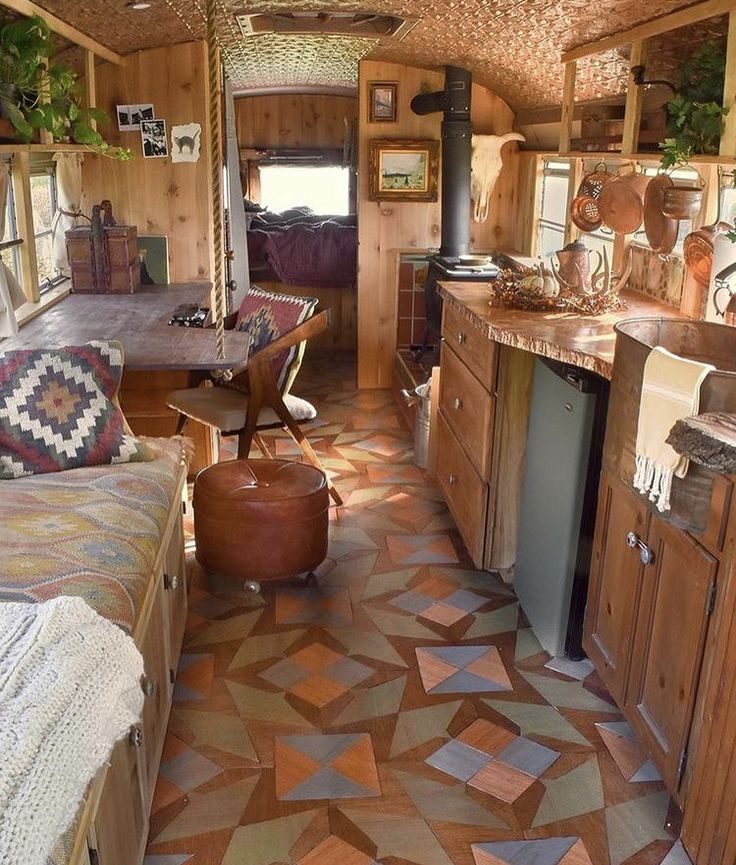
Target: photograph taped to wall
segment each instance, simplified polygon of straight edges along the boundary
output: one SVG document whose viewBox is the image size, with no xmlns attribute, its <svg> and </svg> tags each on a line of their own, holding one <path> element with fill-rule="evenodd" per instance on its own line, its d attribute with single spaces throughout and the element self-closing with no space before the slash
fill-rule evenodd
<svg viewBox="0 0 736 865">
<path fill-rule="evenodd" d="M 395 122 L 397 119 L 397 84 L 392 82 L 371 82 L 369 85 L 369 122 Z"/>
<path fill-rule="evenodd" d="M 147 158 L 165 157 L 168 156 L 168 152 L 165 120 L 160 119 L 142 121 L 140 125 L 142 142 L 143 155 Z"/>
<path fill-rule="evenodd" d="M 200 156 L 201 136 L 201 124 L 193 122 L 188 124 L 171 126 L 171 151 L 172 163 L 187 162 L 194 163 L 198 161 Z"/>
<path fill-rule="evenodd" d="M 154 104 L 146 103 L 144 104 L 116 105 L 116 112 L 119 131 L 139 131 L 141 122 L 151 120 L 155 118 Z"/>
<path fill-rule="evenodd" d="M 369 200 L 437 201 L 438 181 L 438 142 L 431 140 L 371 140 L 370 145 L 369 176 Z"/>
</svg>

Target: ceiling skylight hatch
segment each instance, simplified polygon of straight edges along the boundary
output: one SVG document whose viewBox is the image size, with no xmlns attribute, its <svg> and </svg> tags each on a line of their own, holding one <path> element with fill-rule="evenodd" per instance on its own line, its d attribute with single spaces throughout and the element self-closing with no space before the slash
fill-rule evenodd
<svg viewBox="0 0 736 865">
<path fill-rule="evenodd" d="M 308 11 L 295 11 L 293 12 L 248 12 L 235 15 L 243 37 L 249 37 L 267 34 L 312 34 L 383 39 L 398 41 L 404 38 L 419 20 L 392 14 L 378 14 L 370 12 Z"/>
</svg>

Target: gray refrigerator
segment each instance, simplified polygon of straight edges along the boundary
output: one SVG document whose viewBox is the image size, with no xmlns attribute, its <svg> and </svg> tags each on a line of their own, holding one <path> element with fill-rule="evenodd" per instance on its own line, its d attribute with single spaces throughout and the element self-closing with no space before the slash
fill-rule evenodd
<svg viewBox="0 0 736 865">
<path fill-rule="evenodd" d="M 522 608 L 543 648 L 553 656 L 567 656 L 575 661 L 584 657 L 581 640 L 590 565 L 609 383 L 595 374 L 564 363 L 536 358 L 524 473 L 514 587 Z"/>
</svg>

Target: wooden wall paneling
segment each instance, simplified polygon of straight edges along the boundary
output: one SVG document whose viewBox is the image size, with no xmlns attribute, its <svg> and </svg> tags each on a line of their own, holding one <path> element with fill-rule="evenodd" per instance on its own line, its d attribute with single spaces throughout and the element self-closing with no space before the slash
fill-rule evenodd
<svg viewBox="0 0 736 865">
<path fill-rule="evenodd" d="M 362 388 L 391 387 L 396 343 L 397 280 L 398 256 L 401 251 L 423 251 L 440 246 L 440 203 L 373 202 L 368 200 L 368 161 L 369 141 L 374 138 L 440 139 L 441 114 L 417 116 L 410 109 L 411 98 L 422 90 L 441 90 L 444 80 L 443 73 L 385 62 L 364 60 L 360 63 L 358 116 L 358 384 Z M 516 235 L 519 157 L 515 155 L 516 144 L 504 147 L 504 166 L 494 191 L 492 211 L 486 224 L 471 223 L 472 248 L 482 250 L 512 246 Z M 475 131 L 484 134 L 503 134 L 513 128 L 513 114 L 504 101 L 484 88 L 474 84 L 472 116 Z M 372 81 L 394 81 L 398 83 L 397 123 L 369 123 L 368 118 L 368 83 Z"/>
<path fill-rule="evenodd" d="M 86 102 L 88 107 L 93 108 L 97 106 L 96 72 L 95 55 L 90 49 L 85 52 L 85 74 L 84 78 L 85 82 Z M 97 121 L 93 119 L 89 122 L 93 129 L 97 130 Z"/>
<path fill-rule="evenodd" d="M 171 282 L 211 281 L 213 269 L 213 228 L 209 162 L 210 144 L 206 46 L 203 40 L 144 51 L 131 56 L 125 68 L 102 63 L 96 70 L 98 106 L 109 114 L 111 122 L 101 130 L 109 142 L 130 148 L 134 155 L 130 161 L 120 162 L 93 155 L 86 156 L 83 168 L 83 190 L 82 209 L 89 214 L 92 205 L 104 198 L 111 199 L 117 222 L 137 225 L 139 233 L 168 235 L 169 241 Z M 202 126 L 199 162 L 194 163 L 172 163 L 171 158 L 143 158 L 139 132 L 118 132 L 115 117 L 115 105 L 153 102 L 156 116 L 166 120 L 168 143 L 172 125 L 197 122 Z"/>
<path fill-rule="evenodd" d="M 566 207 L 566 222 L 564 239 L 565 245 L 575 240 L 579 237 L 581 232 L 569 217 L 571 206 L 581 182 L 583 174 L 583 161 L 580 159 L 569 160 L 570 166 Z"/>
<path fill-rule="evenodd" d="M 519 155 L 520 165 L 514 233 L 511 247 L 524 255 L 532 257 L 537 256 L 538 242 L 538 228 L 541 200 L 541 183 L 543 167 L 543 158 L 537 154 L 521 151 Z"/>
<path fill-rule="evenodd" d="M 638 152 L 638 141 L 644 93 L 644 88 L 635 85 L 633 81 L 633 75 L 629 73 L 621 148 L 623 153 L 633 153 Z M 632 43 L 629 65 L 633 67 L 640 65 L 646 66 L 647 44 L 643 39 Z"/>
<path fill-rule="evenodd" d="M 28 152 L 18 151 L 13 157 L 12 180 L 16 214 L 18 234 L 24 241 L 18 248 L 19 250 L 22 286 L 27 299 L 32 302 L 36 302 L 40 299 L 38 280 L 38 271 L 36 251 L 30 180 L 30 156 Z"/>
<path fill-rule="evenodd" d="M 575 96 L 575 89 L 577 69 L 576 61 L 571 61 L 564 64 L 563 97 L 560 127 L 559 154 L 563 155 L 570 152 L 571 146 Z"/>
<path fill-rule="evenodd" d="M 342 149 L 345 131 L 345 119 L 353 120 L 357 117 L 358 97 L 327 94 L 272 94 L 256 96 L 244 96 L 235 98 L 236 122 L 239 146 L 243 148 L 319 148 Z"/>
</svg>

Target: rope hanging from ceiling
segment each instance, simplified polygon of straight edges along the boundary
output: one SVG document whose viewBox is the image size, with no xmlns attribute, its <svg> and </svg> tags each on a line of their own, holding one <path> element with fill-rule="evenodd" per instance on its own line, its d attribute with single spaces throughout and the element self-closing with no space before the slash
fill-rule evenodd
<svg viewBox="0 0 736 865">
<path fill-rule="evenodd" d="M 222 149 L 220 119 L 220 60 L 216 32 L 216 0 L 206 0 L 208 67 L 208 81 L 210 112 L 210 149 L 214 252 L 214 298 L 217 358 L 224 358 L 224 318 L 227 305 L 226 290 L 224 278 L 224 260 L 225 256 L 222 199 L 222 172 L 221 155 Z"/>
</svg>

